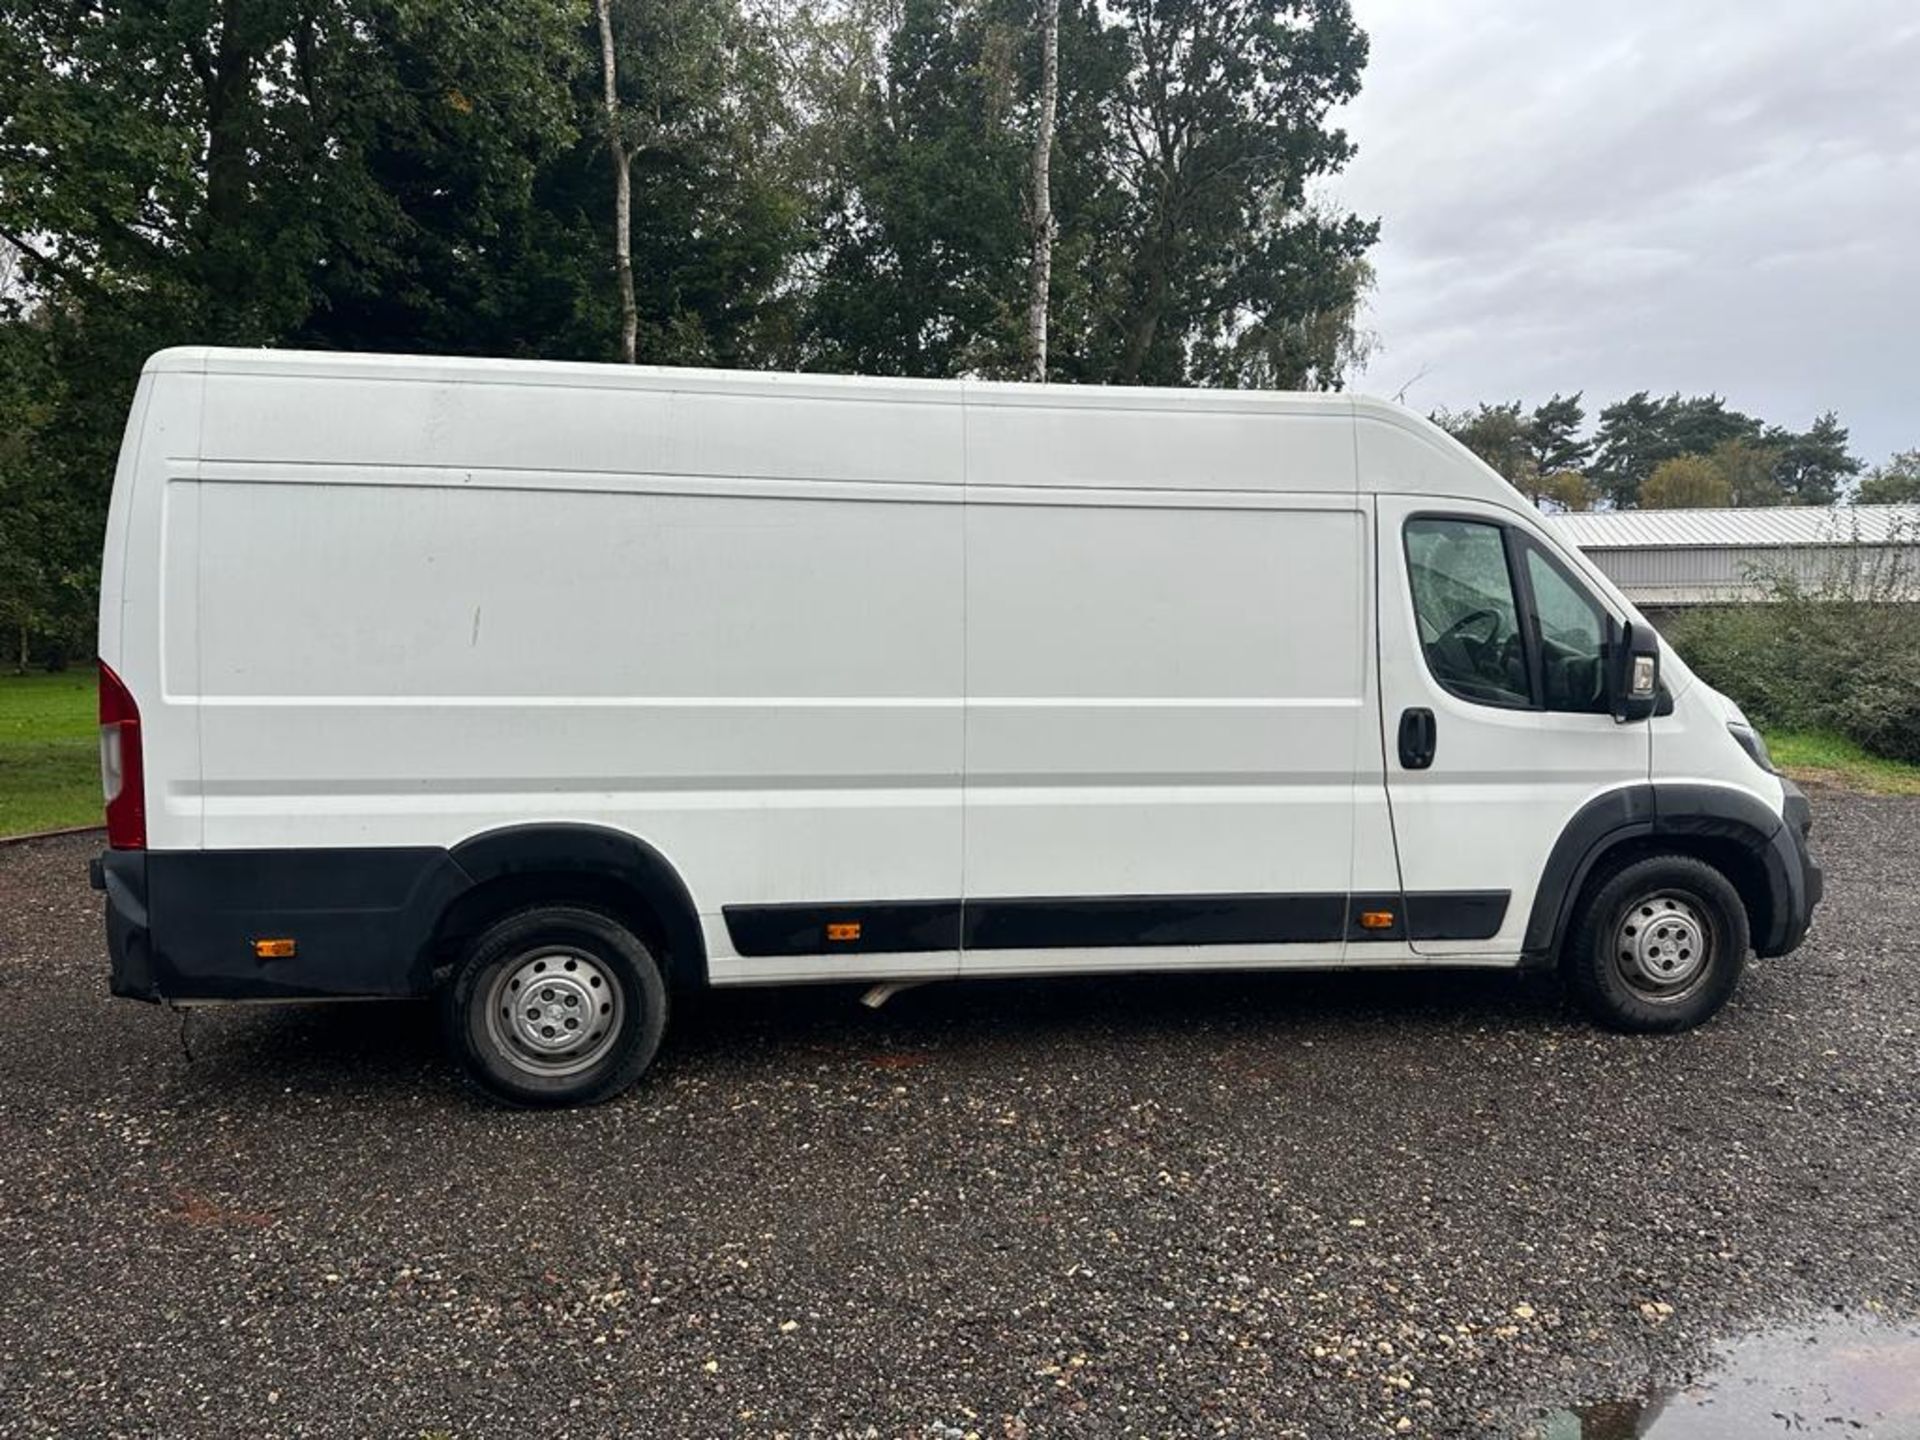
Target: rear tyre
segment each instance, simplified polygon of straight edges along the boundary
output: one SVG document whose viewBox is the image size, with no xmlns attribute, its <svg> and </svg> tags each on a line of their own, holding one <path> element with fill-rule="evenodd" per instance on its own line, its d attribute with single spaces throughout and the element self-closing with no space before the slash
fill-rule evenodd
<svg viewBox="0 0 1920 1440">
<path fill-rule="evenodd" d="M 443 1029 L 450 1049 L 470 1081 L 493 1098 L 515 1106 L 544 1107 L 597 1104 L 626 1091 L 644 1073 L 658 1052 L 668 1016 L 668 999 L 658 963 L 636 935 L 605 913 L 571 906 L 543 906 L 517 912 L 495 923 L 476 938 L 441 993 Z"/>
<path fill-rule="evenodd" d="M 1584 894 L 1568 932 L 1563 961 L 1571 987 L 1585 1012 L 1602 1025 L 1628 1032 L 1669 1032 L 1690 1029 L 1710 1018 L 1727 1002 L 1738 982 L 1749 946 L 1748 920 L 1739 894 L 1723 874 L 1697 858 L 1681 855 L 1655 855 L 1632 862 L 1598 881 Z"/>
</svg>

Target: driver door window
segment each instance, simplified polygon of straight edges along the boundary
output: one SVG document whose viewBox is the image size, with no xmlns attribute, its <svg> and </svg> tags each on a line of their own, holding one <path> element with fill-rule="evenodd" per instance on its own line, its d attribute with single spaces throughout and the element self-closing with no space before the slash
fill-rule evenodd
<svg viewBox="0 0 1920 1440">
<path fill-rule="evenodd" d="M 1527 575 L 1539 634 L 1544 708 L 1553 712 L 1606 713 L 1609 709 L 1605 678 L 1606 620 L 1592 599 L 1538 547 L 1530 542 L 1525 547 Z"/>
<path fill-rule="evenodd" d="M 1503 531 L 1493 524 L 1438 517 L 1410 519 L 1405 528 L 1405 544 L 1420 643 L 1433 676 L 1448 691 L 1476 703 L 1525 708 L 1533 705 L 1526 643 Z"/>
</svg>

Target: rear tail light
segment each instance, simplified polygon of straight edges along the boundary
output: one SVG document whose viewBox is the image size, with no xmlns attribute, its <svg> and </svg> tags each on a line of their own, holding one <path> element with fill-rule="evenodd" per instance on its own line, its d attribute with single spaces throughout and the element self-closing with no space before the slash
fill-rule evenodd
<svg viewBox="0 0 1920 1440">
<path fill-rule="evenodd" d="M 138 850 L 146 848 L 146 833 L 141 733 L 138 706 L 118 675 L 103 661 L 99 665 L 99 711 L 102 778 L 109 846 L 114 849 Z"/>
</svg>

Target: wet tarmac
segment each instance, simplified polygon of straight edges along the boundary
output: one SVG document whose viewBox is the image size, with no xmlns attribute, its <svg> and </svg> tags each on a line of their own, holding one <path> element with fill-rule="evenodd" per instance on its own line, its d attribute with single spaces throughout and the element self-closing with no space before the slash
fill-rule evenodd
<svg viewBox="0 0 1920 1440">
<path fill-rule="evenodd" d="M 1585 1404 L 1554 1412 L 1527 1433 L 1526 1440 L 1752 1440 L 1761 1436 L 1844 1435 L 1866 1440 L 1912 1440 L 1920 1435 L 1920 1327 L 1889 1324 L 1871 1316 L 1826 1315 L 1805 1323 L 1747 1334 L 1718 1350 L 1711 1364 L 1683 1386 L 1661 1394 Z"/>
</svg>

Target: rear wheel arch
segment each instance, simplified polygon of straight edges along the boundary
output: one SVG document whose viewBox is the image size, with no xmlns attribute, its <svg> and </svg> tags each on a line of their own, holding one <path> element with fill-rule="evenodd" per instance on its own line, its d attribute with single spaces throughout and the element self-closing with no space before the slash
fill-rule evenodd
<svg viewBox="0 0 1920 1440">
<path fill-rule="evenodd" d="M 605 912 L 633 930 L 660 959 L 669 985 L 680 990 L 704 988 L 708 975 L 704 938 L 691 895 L 677 871 L 657 849 L 632 834 L 599 826 L 560 823 L 512 826 L 475 836 L 452 848 L 451 857 L 472 883 L 442 911 L 434 928 L 430 954 L 436 970 L 454 963 L 470 940 L 503 916 L 536 905 L 574 905 Z"/>
</svg>

